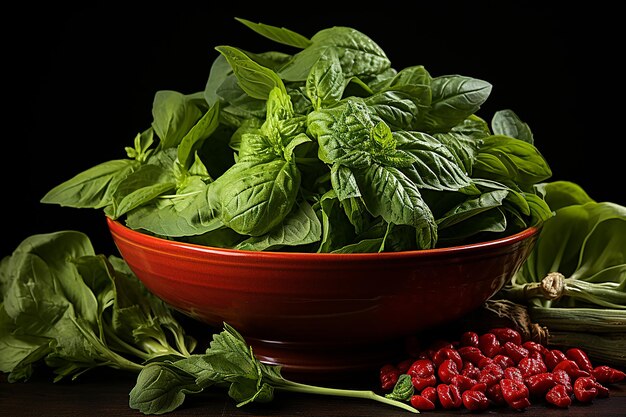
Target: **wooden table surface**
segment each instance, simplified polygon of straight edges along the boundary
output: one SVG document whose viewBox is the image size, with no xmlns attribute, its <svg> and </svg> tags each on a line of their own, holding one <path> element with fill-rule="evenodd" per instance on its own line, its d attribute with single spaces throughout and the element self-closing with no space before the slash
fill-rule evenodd
<svg viewBox="0 0 626 417">
<path fill-rule="evenodd" d="M 104 369 L 89 372 L 76 381 L 61 381 L 54 384 L 49 377 L 36 376 L 28 382 L 8 383 L 4 376 L 0 376 L 0 416 L 13 417 L 42 417 L 46 416 L 61 417 L 109 417 L 142 416 L 143 414 L 128 407 L 128 395 L 135 382 L 135 376 L 118 371 Z M 273 402 L 265 404 L 251 404 L 238 408 L 222 389 L 215 389 L 193 396 L 189 396 L 180 408 L 166 415 L 174 417 L 193 416 L 252 416 L 369 417 L 396 417 L 413 415 L 403 410 L 368 400 L 277 392 Z M 626 384 L 622 383 L 611 387 L 610 398 L 597 399 L 590 405 L 574 404 L 566 410 L 557 409 L 538 402 L 522 413 L 509 408 L 494 408 L 479 414 L 486 415 L 514 415 L 550 417 L 580 417 L 585 416 L 626 417 Z M 442 416 L 477 415 L 466 410 L 451 412 L 441 410 L 421 413 Z"/>
</svg>

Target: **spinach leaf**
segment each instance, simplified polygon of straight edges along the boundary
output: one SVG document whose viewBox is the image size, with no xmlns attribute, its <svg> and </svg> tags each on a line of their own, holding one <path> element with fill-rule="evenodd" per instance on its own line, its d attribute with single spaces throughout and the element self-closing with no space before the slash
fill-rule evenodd
<svg viewBox="0 0 626 417">
<path fill-rule="evenodd" d="M 33 235 L 24 240 L 9 257 L 4 258 L 0 267 L 3 280 L 0 308 L 0 344 L 3 348 L 0 370 L 9 374 L 10 381 L 27 379 L 32 375 L 35 365 L 44 364 L 53 370 L 57 381 L 67 376 L 76 378 L 86 371 L 103 366 L 138 372 L 144 361 L 166 356 L 188 357 L 196 342 L 184 334 L 182 327 L 177 323 L 164 303 L 149 293 L 120 258 L 96 255 L 88 237 L 77 231 L 61 231 L 47 234 Z M 170 337 L 175 339 L 176 347 L 169 344 Z"/>
</svg>

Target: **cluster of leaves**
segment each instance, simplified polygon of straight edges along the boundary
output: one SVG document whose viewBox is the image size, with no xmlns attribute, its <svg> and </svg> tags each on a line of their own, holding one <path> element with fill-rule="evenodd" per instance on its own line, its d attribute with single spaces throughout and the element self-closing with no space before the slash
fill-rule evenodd
<svg viewBox="0 0 626 417">
<path fill-rule="evenodd" d="M 205 353 L 192 355 L 184 359 L 153 362 L 146 365 L 139 373 L 136 384 L 130 392 L 129 406 L 146 414 L 162 414 L 173 411 L 182 405 L 187 395 L 198 394 L 211 387 L 218 387 L 227 390 L 230 397 L 237 402 L 238 407 L 254 402 L 269 402 L 273 400 L 275 391 L 287 391 L 311 394 L 367 399 L 397 407 L 417 414 L 416 409 L 403 402 L 394 400 L 367 390 L 355 390 L 324 387 L 294 382 L 283 377 L 279 366 L 262 364 L 254 355 L 252 350 L 236 330 L 225 323 L 223 331 L 215 334 Z"/>
<path fill-rule="evenodd" d="M 152 295 L 134 275 L 122 259 L 114 256 L 96 255 L 88 237 L 78 231 L 62 231 L 48 234 L 33 235 L 25 239 L 10 256 L 3 257 L 0 267 L 0 371 L 6 373 L 10 382 L 30 379 L 37 365 L 47 365 L 56 375 L 55 381 L 67 377 L 75 378 L 84 372 L 102 366 L 136 372 L 142 369 L 144 362 L 158 359 L 188 357 L 197 342 L 186 333 L 164 302 Z"/>
<path fill-rule="evenodd" d="M 158 91 L 153 101 L 153 124 L 135 138 L 134 147 L 127 148 L 128 159 L 107 161 L 81 173 L 49 191 L 41 202 L 74 207 L 102 208 L 110 218 L 124 218 L 128 227 L 164 237 L 212 246 L 251 250 L 285 250 L 313 252 L 360 252 L 397 251 L 445 246 L 507 235 L 550 218 L 551 212 L 534 186 L 551 176 L 550 168 L 534 144 L 533 132 L 510 110 L 497 111 L 489 124 L 475 114 L 492 91 L 488 82 L 460 75 L 431 76 L 421 64 L 396 71 L 382 49 L 365 34 L 346 26 L 322 29 L 309 39 L 288 29 L 237 19 L 254 31 L 298 51 L 293 54 L 272 51 L 254 53 L 230 46 L 215 47 L 220 53 L 213 63 L 204 91 L 188 95 L 173 91 Z"/>
<path fill-rule="evenodd" d="M 556 181 L 536 185 L 538 189 L 555 215 L 544 222 L 536 244 L 527 261 L 499 293 L 499 297 L 526 305 L 533 321 L 549 329 L 549 342 L 565 346 L 584 348 L 591 357 L 619 366 L 626 366 L 626 260 L 626 207 L 610 202 L 596 202 L 577 184 L 567 181 Z"/>
</svg>

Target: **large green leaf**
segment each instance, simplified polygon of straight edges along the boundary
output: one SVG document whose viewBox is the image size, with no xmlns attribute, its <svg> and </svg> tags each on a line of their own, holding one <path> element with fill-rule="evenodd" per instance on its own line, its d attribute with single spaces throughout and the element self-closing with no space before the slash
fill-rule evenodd
<svg viewBox="0 0 626 417">
<path fill-rule="evenodd" d="M 102 208 L 112 203 L 114 193 L 121 182 L 136 169 L 141 165 L 137 160 L 123 159 L 125 160 L 112 160 L 99 164 L 80 173 L 68 180 L 56 186 L 48 192 L 41 200 L 42 203 L 53 204 L 77 208 Z"/>
<path fill-rule="evenodd" d="M 236 18 L 236 20 L 242 23 L 254 31 L 276 42 L 299 48 L 305 48 L 311 44 L 311 41 L 307 38 L 291 30 L 282 27 L 278 27 L 261 23 L 255 23 L 245 19 L 240 18 Z"/>
<path fill-rule="evenodd" d="M 279 249 L 285 246 L 296 246 L 309 244 L 317 242 L 321 239 L 321 223 L 311 206 L 305 201 L 295 205 L 294 209 L 290 214 L 286 216 L 282 223 L 278 225 L 264 235 L 251 237 L 238 244 L 235 248 L 243 250 L 254 250 L 258 251 Z"/>
<path fill-rule="evenodd" d="M 329 48 L 335 48 L 343 72 L 346 77 L 357 76 L 366 76 L 381 73 L 390 67 L 390 62 L 383 50 L 372 40 L 362 33 L 354 29 L 346 27 L 332 27 L 318 32 L 311 39 L 311 45 L 298 53 L 279 72 L 281 78 L 290 81 L 306 81 L 311 69 L 322 55 L 326 53 Z"/>
<path fill-rule="evenodd" d="M 487 100 L 492 88 L 491 84 L 485 81 L 469 77 L 457 75 L 449 75 L 433 78 L 431 82 L 432 98 L 431 107 L 425 116 L 420 126 L 419 130 L 423 130 L 430 133 L 446 131 L 463 121 L 469 116 L 477 112 L 483 103 Z"/>
<path fill-rule="evenodd" d="M 277 159 L 269 162 L 253 165 L 237 171 L 227 171 L 221 178 L 219 191 L 220 215 L 224 224 L 241 234 L 256 236 L 263 235 L 282 222 L 293 207 L 300 183 L 300 174 L 294 162 L 288 162 L 281 159 Z"/>
<path fill-rule="evenodd" d="M 236 75 L 240 86 L 250 97 L 258 99 L 266 100 L 269 96 L 270 91 L 277 87 L 284 91 L 286 91 L 282 81 L 275 72 L 268 68 L 262 66 L 254 61 L 242 51 L 236 48 L 229 46 L 219 46 L 214 48 L 225 57 L 231 66 L 235 75 Z"/>
<path fill-rule="evenodd" d="M 417 187 L 398 169 L 374 163 L 357 176 L 358 185 L 363 195 L 363 199 L 368 210 L 373 216 L 380 216 L 387 222 L 399 225 L 410 225 L 417 229 L 419 246 L 423 249 L 433 247 L 437 239 L 437 228 L 431 211 L 421 196 Z"/>
</svg>

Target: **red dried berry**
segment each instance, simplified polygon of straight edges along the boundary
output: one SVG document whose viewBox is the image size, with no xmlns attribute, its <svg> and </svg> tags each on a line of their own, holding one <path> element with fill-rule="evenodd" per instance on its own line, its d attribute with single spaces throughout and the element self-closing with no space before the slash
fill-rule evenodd
<svg viewBox="0 0 626 417">
<path fill-rule="evenodd" d="M 462 347 L 469 346 L 474 347 L 478 347 L 479 345 L 479 337 L 477 333 L 475 332 L 467 331 L 462 334 L 460 340 L 460 346 Z"/>
<path fill-rule="evenodd" d="M 489 401 L 485 394 L 479 391 L 468 390 L 463 392 L 462 396 L 462 400 L 463 404 L 468 410 L 473 411 L 482 411 L 488 409 L 489 405 Z"/>
<path fill-rule="evenodd" d="M 524 358 L 518 363 L 518 367 L 522 373 L 522 377 L 525 379 L 532 375 L 547 372 L 547 368 L 543 361 L 531 358 Z"/>
<path fill-rule="evenodd" d="M 487 357 L 491 358 L 500 352 L 501 345 L 497 338 L 495 334 L 491 333 L 485 333 L 479 337 L 479 348 L 482 353 Z"/>
<path fill-rule="evenodd" d="M 586 353 L 582 350 L 578 348 L 570 348 L 565 352 L 565 356 L 569 359 L 575 362 L 581 370 L 585 371 L 590 373 L 593 369 L 592 364 Z"/>
<path fill-rule="evenodd" d="M 560 408 L 567 408 L 571 405 L 572 401 L 569 393 L 564 385 L 558 384 L 553 387 L 546 393 L 545 398 L 547 402 L 556 406 Z"/>
<path fill-rule="evenodd" d="M 517 345 L 522 345 L 522 340 L 521 336 L 519 332 L 513 329 L 506 327 L 501 328 L 492 328 L 487 332 L 494 334 L 498 340 L 500 344 L 504 344 L 507 342 L 511 342 Z"/>
<path fill-rule="evenodd" d="M 547 351 L 544 355 L 544 361 L 548 369 L 548 370 L 552 371 L 559 363 L 567 359 L 564 353 L 557 349 L 553 349 Z"/>
<path fill-rule="evenodd" d="M 580 377 L 575 380 L 574 387 L 574 393 L 575 397 L 579 402 L 588 403 L 592 401 L 598 394 L 598 390 L 596 386 L 596 382 L 593 378 L 589 377 Z"/>
<path fill-rule="evenodd" d="M 417 394 L 411 396 L 410 401 L 411 405 L 415 408 L 420 411 L 424 411 L 433 410 L 435 409 L 435 404 L 426 398 L 425 398 L 421 395 Z"/>
<path fill-rule="evenodd" d="M 543 397 L 549 390 L 557 384 L 557 382 L 554 377 L 553 373 L 541 373 L 530 376 L 524 380 L 525 385 L 526 385 L 529 391 L 530 395 L 539 397 Z"/>
<path fill-rule="evenodd" d="M 439 402 L 444 409 L 456 409 L 460 408 L 462 404 L 462 400 L 460 392 L 458 388 L 454 385 L 443 384 L 439 384 L 437 387 L 437 391 Z"/>
<path fill-rule="evenodd" d="M 604 365 L 602 366 L 597 366 L 591 371 L 591 375 L 600 383 L 605 384 L 612 384 L 617 383 L 622 381 L 626 378 L 626 374 L 623 372 L 608 366 Z"/>
<path fill-rule="evenodd" d="M 528 407 L 530 405 L 528 389 L 523 382 L 522 382 L 505 378 L 500 380 L 499 384 L 501 388 L 503 397 L 509 406 L 517 410 L 521 410 Z"/>
</svg>

